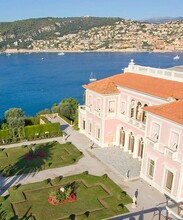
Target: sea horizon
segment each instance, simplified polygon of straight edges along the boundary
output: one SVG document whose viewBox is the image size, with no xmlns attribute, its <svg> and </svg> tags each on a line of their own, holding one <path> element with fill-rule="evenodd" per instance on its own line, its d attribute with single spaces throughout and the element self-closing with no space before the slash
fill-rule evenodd
<svg viewBox="0 0 183 220">
<path fill-rule="evenodd" d="M 175 66 L 183 65 L 183 53 L 179 52 L 156 53 L 154 52 L 127 52 L 123 53 L 119 52 L 67 52 L 62 56 L 58 56 L 58 52 L 41 52 L 37 53 L 26 54 L 22 53 L 15 53 L 8 56 L 5 54 L 0 54 L 0 118 L 4 119 L 4 112 L 10 108 L 22 108 L 27 116 L 33 116 L 38 112 L 46 108 L 50 108 L 55 103 L 59 103 L 64 98 L 68 98 L 70 97 L 77 98 L 79 103 L 83 105 L 83 90 L 82 85 L 89 83 L 89 77 L 92 71 L 95 75 L 97 80 L 123 72 L 123 69 L 128 66 L 131 59 L 134 59 L 134 61 L 137 65 L 141 65 L 159 68 L 167 68 Z M 173 57 L 177 55 L 181 56 L 179 60 L 174 60 Z"/>
</svg>

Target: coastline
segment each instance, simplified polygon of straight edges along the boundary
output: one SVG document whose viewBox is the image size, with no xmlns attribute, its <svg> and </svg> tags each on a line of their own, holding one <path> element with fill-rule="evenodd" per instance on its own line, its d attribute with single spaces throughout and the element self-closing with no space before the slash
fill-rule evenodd
<svg viewBox="0 0 183 220">
<path fill-rule="evenodd" d="M 66 52 L 73 53 L 78 53 L 95 52 L 111 52 L 118 53 L 116 52 L 123 53 L 141 53 L 145 52 L 150 53 L 183 53 L 183 51 L 179 51 L 163 50 L 155 50 L 151 51 L 147 50 L 135 50 L 130 48 L 128 49 L 121 49 L 115 50 L 111 49 L 95 50 L 85 50 L 87 51 L 81 50 L 70 50 L 52 49 L 41 50 L 31 49 L 18 49 L 20 50 L 14 49 L 6 49 L 6 50 L 2 52 L 6 54 L 17 53 L 61 53 L 59 52 L 68 53 Z"/>
</svg>

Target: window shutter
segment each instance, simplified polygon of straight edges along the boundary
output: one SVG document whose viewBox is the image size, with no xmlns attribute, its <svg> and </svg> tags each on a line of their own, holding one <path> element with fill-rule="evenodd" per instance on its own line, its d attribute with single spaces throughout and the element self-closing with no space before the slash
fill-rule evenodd
<svg viewBox="0 0 183 220">
<path fill-rule="evenodd" d="M 173 132 L 172 132 L 171 136 L 170 147 L 174 149 L 177 149 L 178 145 L 179 135 L 177 133 Z"/>
</svg>

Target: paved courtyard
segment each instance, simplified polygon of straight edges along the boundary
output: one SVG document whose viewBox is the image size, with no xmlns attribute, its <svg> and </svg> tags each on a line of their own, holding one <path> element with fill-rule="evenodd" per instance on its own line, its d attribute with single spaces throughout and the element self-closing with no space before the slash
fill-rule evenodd
<svg viewBox="0 0 183 220">
<path fill-rule="evenodd" d="M 140 169 L 141 163 L 136 159 L 132 158 L 132 156 L 124 151 L 118 147 L 105 148 L 101 148 L 97 147 L 99 148 L 94 148 L 92 149 L 92 153 L 104 163 L 112 169 L 116 170 L 115 171 L 115 172 L 119 172 L 119 176 L 120 175 L 125 179 L 126 179 L 126 175 L 128 172 L 129 178 L 129 179 L 133 179 L 139 177 L 140 173 Z"/>
</svg>

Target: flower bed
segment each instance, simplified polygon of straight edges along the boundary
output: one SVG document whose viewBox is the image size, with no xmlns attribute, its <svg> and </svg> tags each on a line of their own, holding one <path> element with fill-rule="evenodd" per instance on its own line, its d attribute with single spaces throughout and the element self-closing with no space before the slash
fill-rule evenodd
<svg viewBox="0 0 183 220">
<path fill-rule="evenodd" d="M 75 194 L 71 194 L 70 197 L 71 198 L 68 198 L 59 202 L 55 202 L 52 197 L 50 197 L 48 198 L 48 202 L 53 205 L 57 206 L 61 204 L 72 202 L 76 201 L 76 195 Z"/>
</svg>

